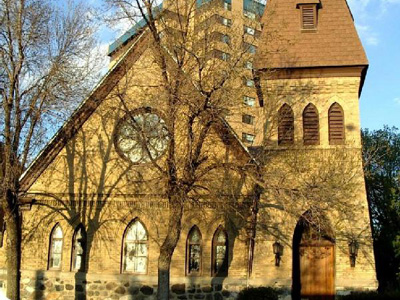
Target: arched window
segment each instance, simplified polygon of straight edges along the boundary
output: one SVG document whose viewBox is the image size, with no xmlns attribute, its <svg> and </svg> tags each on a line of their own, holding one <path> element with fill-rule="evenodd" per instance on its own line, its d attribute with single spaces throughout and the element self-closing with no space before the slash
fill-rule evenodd
<svg viewBox="0 0 400 300">
<path fill-rule="evenodd" d="M 228 237 L 226 232 L 221 225 L 219 226 L 214 234 L 212 245 L 212 275 L 217 276 L 226 276 L 228 269 Z"/>
<path fill-rule="evenodd" d="M 278 115 L 278 144 L 281 145 L 289 145 L 294 143 L 294 116 L 293 111 L 289 105 L 285 104 L 280 108 Z"/>
<path fill-rule="evenodd" d="M 342 108 L 338 103 L 334 103 L 330 108 L 328 113 L 329 125 L 329 143 L 332 145 L 344 144 L 345 139 L 344 122 L 344 113 Z"/>
<path fill-rule="evenodd" d="M 74 271 L 83 271 L 85 268 L 86 243 L 86 233 L 85 229 L 81 223 L 76 229 L 74 233 L 72 245 L 72 255 L 71 270 Z"/>
<path fill-rule="evenodd" d="M 58 223 L 53 229 L 51 233 L 50 240 L 49 255 L 49 259 L 48 268 L 51 269 L 61 269 L 62 256 L 63 244 L 63 232 L 60 225 Z"/>
<path fill-rule="evenodd" d="M 187 275 L 195 275 L 200 274 L 202 261 L 201 262 L 202 254 L 202 246 L 201 248 L 202 237 L 200 231 L 197 226 L 193 226 L 188 235 L 187 242 L 186 260 L 187 268 Z"/>
<path fill-rule="evenodd" d="M 306 107 L 303 112 L 303 139 L 304 145 L 319 145 L 320 141 L 319 130 L 319 114 L 317 109 L 314 105 L 310 103 Z"/>
<path fill-rule="evenodd" d="M 138 273 L 143 274 L 147 272 L 148 258 L 148 235 L 147 231 L 144 226 L 140 221 L 136 220 L 127 227 L 124 238 L 123 249 L 123 272 L 127 272 Z"/>
</svg>

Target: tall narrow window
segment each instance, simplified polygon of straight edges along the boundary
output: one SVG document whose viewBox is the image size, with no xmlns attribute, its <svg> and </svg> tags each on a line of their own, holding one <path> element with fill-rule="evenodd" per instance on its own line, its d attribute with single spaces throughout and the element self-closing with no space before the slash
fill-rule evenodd
<svg viewBox="0 0 400 300">
<path fill-rule="evenodd" d="M 294 116 L 293 111 L 289 105 L 285 104 L 280 108 L 278 115 L 278 144 L 281 145 L 289 145 L 294 143 Z"/>
<path fill-rule="evenodd" d="M 212 245 L 212 270 L 213 276 L 226 276 L 228 271 L 228 237 L 226 231 L 220 225 L 216 231 L 213 238 Z"/>
<path fill-rule="evenodd" d="M 139 221 L 135 220 L 127 227 L 124 238 L 123 259 L 123 272 L 129 272 L 143 274 L 147 272 L 148 258 L 148 235 L 146 230 L 143 224 Z"/>
<path fill-rule="evenodd" d="M 86 244 L 86 233 L 85 229 L 81 223 L 76 229 L 74 233 L 72 247 L 72 255 L 71 270 L 74 271 L 83 271 L 85 267 Z"/>
<path fill-rule="evenodd" d="M 187 275 L 196 275 L 200 274 L 201 270 L 202 246 L 201 248 L 202 237 L 200 231 L 197 226 L 193 226 L 188 235 L 187 242 L 186 260 L 187 266 Z"/>
<path fill-rule="evenodd" d="M 344 113 L 342 108 L 338 103 L 334 103 L 330 108 L 328 113 L 329 131 L 329 141 L 331 145 L 345 144 L 344 143 L 345 139 L 344 122 Z"/>
<path fill-rule="evenodd" d="M 319 136 L 319 116 L 317 108 L 312 104 L 310 103 L 311 104 L 307 105 L 303 112 L 303 141 L 305 145 L 317 145 L 320 143 Z"/>
<path fill-rule="evenodd" d="M 50 240 L 49 255 L 49 259 L 48 268 L 51 269 L 61 269 L 62 256 L 63 244 L 63 232 L 59 224 L 57 224 L 53 229 L 51 233 Z"/>
</svg>

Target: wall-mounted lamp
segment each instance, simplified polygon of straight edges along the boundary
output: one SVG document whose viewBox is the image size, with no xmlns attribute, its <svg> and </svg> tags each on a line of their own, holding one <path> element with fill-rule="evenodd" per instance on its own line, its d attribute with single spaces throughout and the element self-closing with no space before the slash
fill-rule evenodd
<svg viewBox="0 0 400 300">
<path fill-rule="evenodd" d="M 273 245 L 273 252 L 275 255 L 275 266 L 279 266 L 280 264 L 281 257 L 283 254 L 283 245 L 281 245 L 277 240 Z"/>
<path fill-rule="evenodd" d="M 357 240 L 354 239 L 349 242 L 349 252 L 351 267 L 355 267 L 356 262 L 356 258 L 358 254 L 359 245 L 357 241 Z"/>
</svg>

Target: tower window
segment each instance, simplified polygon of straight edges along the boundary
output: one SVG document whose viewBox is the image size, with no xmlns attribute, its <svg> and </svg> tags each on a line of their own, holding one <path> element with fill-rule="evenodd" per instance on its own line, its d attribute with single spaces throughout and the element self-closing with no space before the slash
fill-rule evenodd
<svg viewBox="0 0 400 300">
<path fill-rule="evenodd" d="M 213 50 L 212 54 L 214 58 L 220 59 L 224 61 L 229 61 L 230 59 L 230 54 L 227 53 L 219 50 Z"/>
<path fill-rule="evenodd" d="M 244 78 L 244 82 L 245 86 L 250 87 L 254 87 L 255 85 L 255 83 L 253 79 L 250 79 Z"/>
<path fill-rule="evenodd" d="M 232 25 L 232 20 L 227 18 L 221 17 L 221 24 L 226 25 L 224 26 L 231 27 Z"/>
<path fill-rule="evenodd" d="M 315 5 L 301 5 L 301 19 L 302 29 L 306 30 L 315 29 L 317 28 L 317 5 L 313 4 Z"/>
<path fill-rule="evenodd" d="M 247 53 L 254 54 L 256 53 L 257 47 L 251 44 L 247 43 L 243 43 L 243 50 L 247 52 Z"/>
<path fill-rule="evenodd" d="M 255 98 L 253 97 L 248 96 L 244 96 L 243 99 L 244 104 L 247 106 L 254 107 L 255 105 Z"/>
<path fill-rule="evenodd" d="M 226 44 L 230 44 L 230 37 L 229 35 L 223 34 L 221 37 L 221 41 Z"/>
<path fill-rule="evenodd" d="M 251 27 L 249 27 L 245 25 L 244 28 L 244 33 L 246 34 L 253 35 L 254 37 L 255 33 L 255 29 Z"/>
<path fill-rule="evenodd" d="M 225 0 L 224 3 L 224 9 L 229 11 L 233 10 L 232 9 L 231 1 L 229 0 L 230 1 Z"/>
<path fill-rule="evenodd" d="M 289 105 L 285 104 L 280 108 L 278 115 L 278 144 L 281 145 L 289 145 L 294 143 L 294 115 L 293 111 Z"/>
<path fill-rule="evenodd" d="M 310 103 L 311 104 L 307 105 L 303 112 L 303 141 L 305 145 L 318 145 L 319 143 L 319 116 L 317 108 L 312 104 Z"/>
<path fill-rule="evenodd" d="M 222 51 L 221 58 L 222 60 L 227 61 L 230 59 L 230 54 L 223 52 Z"/>
<path fill-rule="evenodd" d="M 248 115 L 249 114 L 246 114 L 242 115 L 242 122 L 246 124 L 250 124 L 250 125 L 254 124 L 254 116 Z"/>
<path fill-rule="evenodd" d="M 247 133 L 242 133 L 242 141 L 246 143 L 253 143 L 255 138 L 255 135 Z"/>
<path fill-rule="evenodd" d="M 244 68 L 247 69 L 252 70 L 253 68 L 253 63 L 250 61 L 246 61 L 244 64 Z"/>
<path fill-rule="evenodd" d="M 344 144 L 345 139 L 344 122 L 344 113 L 342 108 L 338 103 L 334 103 L 330 108 L 328 113 L 329 131 L 329 141 L 330 145 L 333 145 Z"/>
<path fill-rule="evenodd" d="M 244 25 L 244 34 L 247 34 L 252 36 L 259 37 L 261 32 L 258 30 L 252 27 L 251 27 Z"/>
<path fill-rule="evenodd" d="M 256 15 L 255 13 L 248 10 L 244 10 L 243 13 L 245 17 L 253 20 L 256 19 Z"/>
</svg>

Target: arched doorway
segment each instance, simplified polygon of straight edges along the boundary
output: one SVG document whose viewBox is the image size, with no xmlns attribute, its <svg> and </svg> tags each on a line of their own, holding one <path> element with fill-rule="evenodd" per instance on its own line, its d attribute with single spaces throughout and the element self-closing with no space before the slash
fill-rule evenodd
<svg viewBox="0 0 400 300">
<path fill-rule="evenodd" d="M 307 211 L 300 219 L 297 224 L 294 234 L 293 241 L 293 299 L 323 300 L 334 299 L 335 291 L 334 281 L 335 273 L 335 245 L 333 232 L 327 219 L 319 213 L 311 211 Z"/>
</svg>

